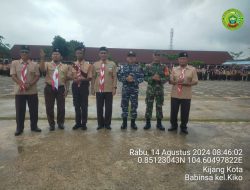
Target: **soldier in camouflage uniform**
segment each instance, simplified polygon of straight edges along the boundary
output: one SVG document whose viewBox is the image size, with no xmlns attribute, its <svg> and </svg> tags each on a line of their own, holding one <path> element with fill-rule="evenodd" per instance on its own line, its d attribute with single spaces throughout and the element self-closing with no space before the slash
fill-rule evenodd
<svg viewBox="0 0 250 190">
<path fill-rule="evenodd" d="M 137 116 L 138 99 L 139 83 L 143 82 L 144 78 L 144 75 L 142 70 L 138 64 L 136 64 L 136 56 L 135 52 L 131 51 L 129 51 L 127 55 L 127 61 L 128 63 L 124 65 L 121 65 L 118 72 L 118 80 L 123 83 L 122 84 L 122 98 L 121 102 L 122 114 L 123 122 L 121 126 L 121 129 L 126 129 L 127 127 L 127 122 L 128 112 L 129 100 L 131 103 L 131 113 L 130 111 L 131 119 L 131 128 L 137 130 L 137 127 L 135 123 Z"/>
<path fill-rule="evenodd" d="M 145 116 L 146 120 L 146 124 L 144 127 L 145 131 L 146 130 L 151 128 L 151 122 L 153 107 L 154 100 L 155 98 L 156 106 L 156 113 L 157 123 L 156 127 L 160 130 L 164 131 L 165 129 L 162 125 L 161 121 L 163 117 L 162 108 L 164 101 L 164 86 L 162 85 L 168 81 L 169 77 L 169 75 L 168 68 L 164 65 L 160 63 L 161 59 L 161 55 L 159 51 L 155 51 L 153 54 L 153 62 L 150 64 L 146 65 L 144 73 L 145 74 L 144 78 L 145 80 L 148 84 L 146 94 L 146 101 L 145 99 L 146 105 L 146 111 Z"/>
</svg>

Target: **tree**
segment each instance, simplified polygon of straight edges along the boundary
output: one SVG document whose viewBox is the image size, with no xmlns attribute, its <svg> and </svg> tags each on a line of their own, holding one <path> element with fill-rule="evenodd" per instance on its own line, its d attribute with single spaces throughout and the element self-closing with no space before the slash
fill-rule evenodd
<svg viewBox="0 0 250 190">
<path fill-rule="evenodd" d="M 199 60 L 196 60 L 189 62 L 189 64 L 195 66 L 193 67 L 197 67 L 205 64 L 204 63 L 204 62 Z"/>
<path fill-rule="evenodd" d="M 168 60 L 172 61 L 177 60 L 178 56 L 177 54 L 162 54 L 162 56 L 166 57 Z"/>
<path fill-rule="evenodd" d="M 115 60 L 114 59 L 111 54 L 108 54 L 108 60 L 113 61 L 118 67 L 118 62 Z"/>
<path fill-rule="evenodd" d="M 5 58 L 10 57 L 10 45 L 3 42 L 4 38 L 3 36 L 0 36 L 0 56 L 1 58 Z"/>
<path fill-rule="evenodd" d="M 75 58 L 75 48 L 81 46 L 85 45 L 83 44 L 85 43 L 74 40 L 70 40 L 72 41 L 67 42 L 67 46 L 69 51 L 68 58 L 68 60 L 74 60 Z"/>
<path fill-rule="evenodd" d="M 43 49 L 43 50 L 45 54 L 45 58 L 46 60 L 50 60 L 52 52 L 52 47 L 47 47 Z"/>
<path fill-rule="evenodd" d="M 58 35 L 59 36 L 55 36 L 52 43 L 53 48 L 57 48 L 60 49 L 62 57 L 63 56 L 66 60 L 68 55 L 69 55 L 69 51 L 66 40 L 60 36 Z"/>
</svg>

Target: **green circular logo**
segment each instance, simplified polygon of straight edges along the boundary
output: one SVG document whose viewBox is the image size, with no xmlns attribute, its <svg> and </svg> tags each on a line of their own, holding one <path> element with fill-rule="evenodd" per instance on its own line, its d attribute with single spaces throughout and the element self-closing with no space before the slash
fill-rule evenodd
<svg viewBox="0 0 250 190">
<path fill-rule="evenodd" d="M 242 26 L 244 22 L 244 17 L 240 10 L 234 9 L 230 9 L 226 11 L 225 11 L 222 17 L 222 22 L 224 26 L 228 29 L 234 31 L 232 30 L 236 30 L 238 29 Z"/>
</svg>

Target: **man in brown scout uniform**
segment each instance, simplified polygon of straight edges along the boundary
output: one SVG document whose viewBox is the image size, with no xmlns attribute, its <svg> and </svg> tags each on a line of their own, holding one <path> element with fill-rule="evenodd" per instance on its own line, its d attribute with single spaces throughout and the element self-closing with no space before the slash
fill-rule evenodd
<svg viewBox="0 0 250 190">
<path fill-rule="evenodd" d="M 170 77 L 170 84 L 172 84 L 171 99 L 171 112 L 170 116 L 171 128 L 168 129 L 168 131 L 173 131 L 177 130 L 178 126 L 177 119 L 179 108 L 181 105 L 181 124 L 180 126 L 181 130 L 184 134 L 188 134 L 187 127 L 189 116 L 192 92 L 192 86 L 197 84 L 198 83 L 198 79 L 196 69 L 193 67 L 188 65 L 188 54 L 185 52 L 181 52 L 178 59 L 179 65 L 178 67 L 174 68 Z"/>
<path fill-rule="evenodd" d="M 38 132 L 42 130 L 37 127 L 38 117 L 38 103 L 37 86 L 36 84 L 39 79 L 40 75 L 39 70 L 39 65 L 33 62 L 29 58 L 29 46 L 22 46 L 20 52 L 21 59 L 19 60 L 12 61 L 10 73 L 15 84 L 14 93 L 15 91 L 15 96 L 16 118 L 16 122 L 17 126 L 16 128 L 15 137 L 23 133 L 26 109 L 26 102 L 28 102 L 29 111 L 30 115 L 30 123 L 31 131 Z"/>
<path fill-rule="evenodd" d="M 97 111 L 98 125 L 97 130 L 104 128 L 111 130 L 112 107 L 113 101 L 113 97 L 116 93 L 117 83 L 117 77 L 116 64 L 112 61 L 110 61 L 106 58 L 108 58 L 108 49 L 105 47 L 101 47 L 99 50 L 99 54 L 100 60 L 94 63 L 93 68 L 93 77 L 91 87 L 92 94 L 97 96 L 96 97 Z M 103 108 L 105 104 L 105 116 L 103 116 Z"/>
<path fill-rule="evenodd" d="M 69 72 L 68 74 L 69 69 L 68 65 L 64 64 L 62 64 L 61 59 L 61 54 L 59 49 L 58 48 L 54 48 L 52 54 L 52 62 L 44 62 L 44 59 L 45 55 L 43 51 L 41 51 L 41 58 L 40 69 L 42 72 L 46 72 L 44 93 L 45 99 L 46 111 L 48 120 L 50 127 L 50 131 L 54 131 L 55 129 L 54 113 L 54 109 L 55 99 L 57 103 L 57 120 L 58 128 L 60 129 L 64 129 L 65 113 L 65 101 L 66 95 L 67 97 L 69 82 L 68 84 L 69 77 L 68 79 Z"/>
<path fill-rule="evenodd" d="M 72 85 L 73 103 L 73 104 L 75 108 L 75 120 L 76 124 L 74 125 L 73 130 L 80 128 L 83 130 L 87 130 L 86 122 L 87 124 L 88 112 L 88 106 L 89 86 L 89 81 L 91 81 L 92 77 L 92 65 L 88 62 L 84 60 L 85 48 L 85 46 L 81 45 L 83 46 L 80 46 L 75 49 L 75 53 L 77 60 L 73 65 L 71 69 L 71 77 L 73 81 Z"/>
</svg>

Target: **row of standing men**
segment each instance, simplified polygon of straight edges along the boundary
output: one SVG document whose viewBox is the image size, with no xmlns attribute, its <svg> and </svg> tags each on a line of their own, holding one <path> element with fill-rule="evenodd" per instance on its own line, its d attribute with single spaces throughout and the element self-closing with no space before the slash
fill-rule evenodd
<svg viewBox="0 0 250 190">
<path fill-rule="evenodd" d="M 242 81 L 250 81 L 250 71 L 246 69 L 227 68 L 219 68 L 221 69 L 215 68 L 211 68 L 213 69 L 207 68 L 201 68 L 203 69 L 198 68 L 197 71 L 198 79 L 201 80 L 224 80 Z"/>
<path fill-rule="evenodd" d="M 192 93 L 192 86 L 198 84 L 198 79 L 196 69 L 188 64 L 188 54 L 185 52 L 180 52 L 178 60 L 179 66 L 173 69 L 171 75 L 167 67 L 161 63 L 161 54 L 157 51 L 153 52 L 153 63 L 146 65 L 144 71 L 136 62 L 136 53 L 130 50 L 127 55 L 127 63 L 120 66 L 117 72 L 117 65 L 112 61 L 108 60 L 108 49 L 104 47 L 99 48 L 99 54 L 100 60 L 92 64 L 84 60 L 85 46 L 75 48 L 76 62 L 71 66 L 61 63 L 61 56 L 60 49 L 54 48 L 52 54 L 52 62 L 44 62 L 45 53 L 42 50 L 40 54 L 41 58 L 39 65 L 29 59 L 29 46 L 22 46 L 20 50 L 20 60 L 16 60 L 11 63 L 11 68 L 10 73 L 15 84 L 16 127 L 15 137 L 23 133 L 26 108 L 26 101 L 28 104 L 30 115 L 30 123 L 31 131 L 38 132 L 42 130 L 37 126 L 38 118 L 38 101 L 37 88 L 36 84 L 40 77 L 39 70 L 46 73 L 44 91 L 46 111 L 50 131 L 54 131 L 56 124 L 54 117 L 54 104 L 57 103 L 57 124 L 59 129 L 64 129 L 65 115 L 65 99 L 68 93 L 69 85 L 69 81 L 73 80 L 72 86 L 73 102 L 75 110 L 75 123 L 73 130 L 81 129 L 87 130 L 89 86 L 91 82 L 91 94 L 96 96 L 97 118 L 98 125 L 97 130 L 105 128 L 111 131 L 111 126 L 113 97 L 116 93 L 117 85 L 117 78 L 122 84 L 122 95 L 121 104 L 123 121 L 121 127 L 122 130 L 127 129 L 127 120 L 129 116 L 129 101 L 131 105 L 130 113 L 131 123 L 131 128 L 136 130 L 137 126 L 135 122 L 137 117 L 138 100 L 139 84 L 145 80 L 148 84 L 146 94 L 146 111 L 145 116 L 146 122 L 144 129 L 146 130 L 151 128 L 151 122 L 154 100 L 156 104 L 156 113 L 157 123 L 156 127 L 160 130 L 165 130 L 162 124 L 163 114 L 162 108 L 164 101 L 164 85 L 167 81 L 172 85 L 171 98 L 171 107 L 170 120 L 171 126 L 167 131 L 176 131 L 178 127 L 178 122 L 177 118 L 180 106 L 181 110 L 181 122 L 180 127 L 182 133 L 188 134 L 187 127 L 189 116 Z"/>
</svg>

